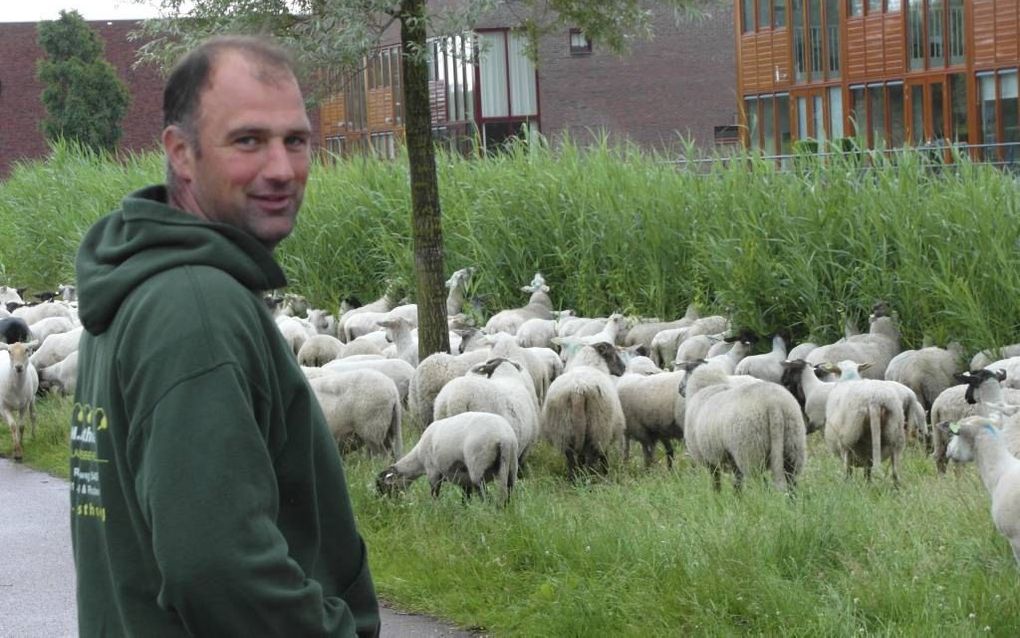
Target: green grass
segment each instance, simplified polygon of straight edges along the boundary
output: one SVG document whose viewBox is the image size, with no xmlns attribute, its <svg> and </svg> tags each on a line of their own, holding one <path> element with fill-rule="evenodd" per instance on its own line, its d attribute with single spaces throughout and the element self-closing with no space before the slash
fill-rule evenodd
<svg viewBox="0 0 1020 638">
<path fill-rule="evenodd" d="M 1017 570 L 1008 546 L 990 523 L 987 494 L 969 467 L 958 476 L 936 477 L 932 462 L 914 447 L 907 452 L 901 491 L 891 490 L 884 475 L 871 485 L 842 479 L 839 466 L 815 434 L 797 498 L 791 499 L 756 484 L 737 497 L 729 487 L 715 495 L 706 474 L 682 462 L 675 472 L 617 464 L 608 480 L 573 486 L 564 480 L 563 460 L 543 445 L 505 512 L 479 501 L 465 505 L 452 489 L 434 503 L 422 481 L 402 499 L 379 499 L 371 485 L 385 461 L 356 454 L 346 459 L 354 501 L 380 593 L 399 607 L 437 615 L 502 636 L 745 636 L 932 636 L 1020 636 Z M 738 322 L 761 332 L 787 326 L 798 336 L 830 341 L 841 333 L 844 317 L 862 319 L 876 298 L 888 299 L 900 315 L 905 347 L 917 347 L 925 334 L 941 342 L 957 338 L 970 350 L 1020 340 L 1019 192 L 1011 175 L 965 162 L 936 174 L 910 155 L 871 171 L 852 159 L 785 173 L 754 157 L 736 158 L 705 173 L 685 170 L 631 149 L 602 146 L 585 152 L 568 144 L 555 152 L 540 146 L 482 160 L 439 157 L 447 272 L 471 264 L 479 268 L 472 288 L 486 297 L 488 311 L 524 302 L 517 289 L 541 269 L 557 304 L 587 315 L 629 312 L 673 318 L 694 300 L 706 311 L 733 311 Z M 358 159 L 314 168 L 297 232 L 278 251 L 294 289 L 327 308 L 353 292 L 366 301 L 382 293 L 388 280 L 412 281 L 407 170 L 403 163 Z M 0 282 L 46 289 L 72 278 L 74 250 L 84 229 L 130 190 L 161 180 L 162 159 L 146 154 L 118 163 L 59 146 L 48 161 L 20 166 L 0 187 Z M 26 442 L 26 462 L 66 478 L 69 400 L 41 400 L 39 433 Z M 6 429 L 0 427 L 0 454 L 11 451 Z"/>
<path fill-rule="evenodd" d="M 860 475 L 846 483 L 837 460 L 826 451 L 820 435 L 811 435 L 808 463 L 793 499 L 752 481 L 740 496 L 727 484 L 718 495 L 711 490 L 709 475 L 684 460 L 670 473 L 662 459 L 647 473 L 636 456 L 626 465 L 618 458 L 608 479 L 574 485 L 565 481 L 563 461 L 544 443 L 536 449 L 530 476 L 520 482 L 506 511 L 482 501 L 463 503 L 458 490 L 449 487 L 436 502 L 422 479 L 401 498 L 381 498 L 374 493 L 374 476 L 388 462 L 358 453 L 345 458 L 352 496 L 380 595 L 399 608 L 435 615 L 500 636 L 741 636 L 745 635 L 820 636 L 1016 636 L 1020 631 L 1018 572 L 1007 542 L 991 525 L 987 495 L 971 466 L 939 478 L 919 447 L 909 446 L 902 472 L 903 488 L 894 490 L 884 472 L 869 486 Z M 26 443 L 26 462 L 66 477 L 69 399 L 42 399 L 38 437 Z M 6 429 L 0 437 L 0 452 L 10 453 Z"/>
</svg>

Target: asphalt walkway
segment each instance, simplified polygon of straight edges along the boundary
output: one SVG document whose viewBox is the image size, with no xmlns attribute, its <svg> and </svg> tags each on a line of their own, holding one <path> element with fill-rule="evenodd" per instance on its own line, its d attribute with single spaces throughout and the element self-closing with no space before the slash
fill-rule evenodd
<svg viewBox="0 0 1020 638">
<path fill-rule="evenodd" d="M 61 638 L 77 636 L 74 574 L 69 531 L 69 487 L 67 482 L 0 458 L 0 619 L 0 638 Z M 454 628 L 430 618 L 383 609 L 382 636 L 405 638 L 466 638 L 477 635 Z"/>
</svg>

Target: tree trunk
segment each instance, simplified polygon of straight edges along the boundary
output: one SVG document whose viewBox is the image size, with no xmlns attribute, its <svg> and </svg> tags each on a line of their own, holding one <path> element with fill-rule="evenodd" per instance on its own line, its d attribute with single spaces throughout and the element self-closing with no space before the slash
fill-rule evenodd
<svg viewBox="0 0 1020 638">
<path fill-rule="evenodd" d="M 402 69 L 406 122 L 405 131 L 410 173 L 413 245 L 415 264 L 418 313 L 419 356 L 420 360 L 435 352 L 450 352 L 445 300 L 443 244 L 437 174 L 432 134 L 427 61 L 425 54 L 427 38 L 425 16 L 426 0 L 401 0 L 400 12 L 403 61 Z"/>
</svg>

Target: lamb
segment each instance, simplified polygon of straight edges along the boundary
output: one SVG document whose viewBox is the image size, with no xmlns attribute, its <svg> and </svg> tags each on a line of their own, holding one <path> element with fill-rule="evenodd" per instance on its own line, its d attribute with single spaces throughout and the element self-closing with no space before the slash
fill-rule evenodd
<svg viewBox="0 0 1020 638">
<path fill-rule="evenodd" d="M 948 450 L 949 457 L 960 463 L 975 461 L 983 483 L 991 498 L 991 515 L 997 529 L 1009 540 L 1015 560 L 1020 568 L 1020 462 L 1006 447 L 994 420 L 986 416 L 969 416 L 951 424 L 939 423 L 944 432 L 953 434 Z"/>
<path fill-rule="evenodd" d="M 960 373 L 954 377 L 961 385 L 952 386 L 941 393 L 933 403 L 930 414 L 930 422 L 934 425 L 943 422 L 959 420 L 969 416 L 979 416 L 994 417 L 1000 416 L 1000 407 L 1006 405 L 1020 405 L 1020 390 L 1001 387 L 1000 383 L 1006 378 L 1006 372 L 980 369 L 973 371 Z M 938 473 L 945 473 L 948 463 L 948 439 L 943 428 L 933 427 L 932 454 Z"/>
<path fill-rule="evenodd" d="M 462 313 L 464 304 L 466 297 L 467 287 L 475 270 L 472 266 L 454 272 L 445 284 L 449 290 L 446 303 L 447 311 L 447 316 L 451 317 Z"/>
<path fill-rule="evenodd" d="M 307 339 L 301 347 L 297 354 L 297 360 L 301 366 L 320 367 L 331 361 L 344 357 L 346 346 L 338 339 L 328 334 L 317 334 Z"/>
<path fill-rule="evenodd" d="M 604 342 L 589 346 L 584 346 L 571 360 L 563 374 L 550 384 L 542 411 L 542 425 L 544 437 L 566 457 L 568 476 L 576 479 L 579 469 L 604 473 L 608 470 L 607 452 L 612 445 L 624 439 L 625 419 L 620 401 L 609 374 L 621 375 L 625 368 L 615 346 Z"/>
<path fill-rule="evenodd" d="M 37 370 L 39 377 L 39 389 L 44 391 L 49 390 L 55 390 L 63 395 L 73 395 L 76 387 L 79 351 L 75 350 L 60 362 Z"/>
<path fill-rule="evenodd" d="M 894 485 L 899 486 L 899 461 L 906 442 L 904 404 L 901 393 L 888 381 L 868 379 L 837 382 L 830 392 L 826 407 L 825 439 L 830 451 L 842 459 L 846 477 L 850 479 L 853 466 L 863 466 L 868 480 L 884 459 L 889 458 Z M 840 369 L 856 368 L 854 361 L 842 361 L 839 365 Z"/>
<path fill-rule="evenodd" d="M 37 371 L 30 361 L 30 357 L 39 342 L 33 341 L 27 343 L 17 342 L 13 344 L 0 343 L 0 413 L 8 423 L 13 443 L 13 457 L 15 461 L 21 461 L 23 457 L 22 439 L 25 429 L 24 418 L 27 411 L 31 424 L 31 432 L 34 439 L 36 429 L 35 398 L 39 383 Z"/>
<path fill-rule="evenodd" d="M 519 308 L 503 310 L 490 317 L 485 326 L 485 333 L 492 334 L 499 332 L 504 332 L 514 335 L 519 327 L 527 320 L 533 318 L 552 319 L 552 302 L 548 294 L 549 289 L 541 273 L 536 273 L 531 283 L 521 288 L 522 291 L 531 293 L 528 304 Z"/>
<path fill-rule="evenodd" d="M 422 429 L 433 422 L 435 400 L 442 388 L 453 379 L 464 375 L 473 366 L 489 359 L 489 348 L 468 351 L 458 356 L 445 353 L 435 353 L 425 358 L 415 369 L 409 384 L 408 406 L 413 417 Z"/>
<path fill-rule="evenodd" d="M 884 379 L 899 382 L 913 390 L 924 409 L 926 415 L 930 413 L 933 402 L 945 390 L 955 384 L 954 376 L 962 371 L 963 351 L 959 344 L 951 344 L 948 349 L 928 347 L 917 350 L 907 350 L 898 354 L 888 363 Z"/>
<path fill-rule="evenodd" d="M 474 365 L 464 376 L 454 379 L 445 385 L 436 397 L 433 414 L 437 420 L 465 412 L 490 412 L 504 417 L 513 429 L 518 441 L 518 466 L 523 465 L 539 433 L 539 407 L 531 378 L 520 362 L 494 356 L 483 363 Z"/>
<path fill-rule="evenodd" d="M 732 376 L 717 368 L 702 365 L 689 372 L 684 384 L 686 400 L 684 430 L 687 452 L 693 462 L 708 467 L 712 475 L 714 489 L 721 490 L 721 473 L 725 468 L 734 472 L 734 488 L 740 490 L 746 476 L 769 469 L 773 485 L 779 491 L 792 490 L 806 460 L 806 429 L 799 405 L 792 395 L 783 391 L 775 384 L 748 377 Z"/>
<path fill-rule="evenodd" d="M 342 340 L 348 343 L 361 336 L 380 330 L 378 322 L 401 318 L 405 319 L 412 327 L 417 327 L 417 304 L 404 304 L 384 313 L 366 312 L 350 316 L 344 323 Z"/>
<path fill-rule="evenodd" d="M 66 358 L 70 353 L 77 350 L 83 330 L 80 326 L 68 332 L 50 335 L 31 356 L 31 362 L 36 369 L 41 369 L 55 364 Z"/>
<path fill-rule="evenodd" d="M 396 384 L 402 404 L 406 404 L 410 380 L 414 373 L 414 368 L 406 362 L 398 359 L 375 358 L 369 356 L 368 358 L 354 357 L 346 357 L 332 361 L 324 365 L 322 369 L 333 372 L 343 372 L 362 369 L 371 369 L 381 372 L 392 380 Z"/>
<path fill-rule="evenodd" d="M 807 354 L 805 360 L 812 365 L 827 363 L 835 365 L 844 360 L 852 360 L 860 363 L 867 362 L 871 364 L 863 376 L 870 379 L 880 380 L 884 379 L 885 371 L 892 358 L 900 352 L 899 332 L 894 319 L 889 316 L 878 316 L 872 315 L 869 333 L 850 337 L 845 341 L 818 347 Z"/>
<path fill-rule="evenodd" d="M 384 329 L 388 341 L 392 342 L 393 346 L 383 351 L 384 355 L 404 360 L 415 368 L 419 362 L 417 335 L 412 332 L 414 324 L 401 316 L 377 322 L 379 326 Z"/>
<path fill-rule="evenodd" d="M 757 355 L 746 356 L 735 365 L 734 373 L 740 375 L 749 375 L 767 381 L 779 384 L 782 380 L 784 370 L 783 363 L 787 357 L 786 343 L 783 337 L 777 334 L 772 338 L 772 349 L 769 353 Z"/>
<path fill-rule="evenodd" d="M 462 488 L 465 498 L 470 498 L 474 492 L 484 497 L 486 483 L 496 481 L 500 491 L 500 502 L 505 505 L 508 501 L 518 474 L 518 441 L 512 428 L 505 418 L 495 414 L 479 412 L 465 412 L 433 422 L 427 427 L 416 445 L 402 458 L 378 474 L 376 485 L 379 493 L 385 495 L 406 489 L 415 479 L 424 474 L 428 479 L 432 496 L 437 499 L 446 480 Z"/>
<path fill-rule="evenodd" d="M 381 372 L 370 369 L 330 373 L 309 380 L 309 384 L 321 407 L 330 430 L 341 449 L 348 452 L 363 444 L 374 454 L 391 453 L 394 460 L 400 457 L 402 452 L 401 413 L 401 400 L 395 383 Z"/>
<path fill-rule="evenodd" d="M 674 451 L 672 441 L 683 439 L 683 418 L 677 419 L 676 401 L 684 399 L 679 393 L 679 388 L 686 372 L 660 372 L 655 374 L 625 373 L 616 381 L 616 388 L 625 421 L 625 441 L 634 440 L 641 444 L 646 468 L 651 467 L 656 445 L 660 441 L 665 449 L 668 469 L 673 467 Z M 640 362 L 634 367 L 640 369 L 646 367 Z M 651 364 L 650 358 L 637 357 L 646 361 Z M 628 370 L 636 362 L 632 361 L 628 363 Z M 629 450 L 629 444 L 625 449 L 625 459 Z"/>
</svg>

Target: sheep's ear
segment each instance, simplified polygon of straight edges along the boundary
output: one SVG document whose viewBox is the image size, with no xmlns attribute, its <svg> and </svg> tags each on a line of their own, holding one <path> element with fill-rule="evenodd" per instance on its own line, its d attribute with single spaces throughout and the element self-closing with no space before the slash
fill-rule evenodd
<svg viewBox="0 0 1020 638">
<path fill-rule="evenodd" d="M 965 371 L 960 373 L 953 374 L 953 378 L 958 381 L 962 383 L 968 383 L 972 376 L 970 372 Z"/>
<path fill-rule="evenodd" d="M 858 372 L 863 371 L 871 367 L 872 367 L 872 363 L 868 362 L 863 362 L 858 365 Z"/>
<path fill-rule="evenodd" d="M 10 345 L 8 343 L 0 341 L 0 350 L 6 351 L 10 349 Z"/>
<path fill-rule="evenodd" d="M 1007 373 L 1005 369 L 996 369 L 995 372 L 995 377 L 1000 383 L 1006 379 Z"/>
<path fill-rule="evenodd" d="M 39 345 L 39 340 L 34 340 L 23 344 L 25 345 L 23 346 L 30 352 L 34 351 Z"/>
</svg>

